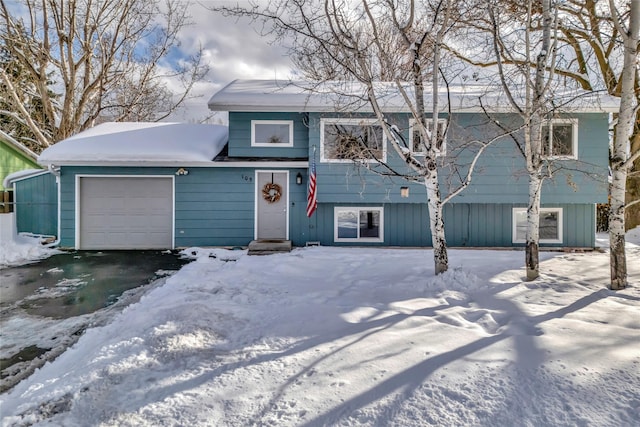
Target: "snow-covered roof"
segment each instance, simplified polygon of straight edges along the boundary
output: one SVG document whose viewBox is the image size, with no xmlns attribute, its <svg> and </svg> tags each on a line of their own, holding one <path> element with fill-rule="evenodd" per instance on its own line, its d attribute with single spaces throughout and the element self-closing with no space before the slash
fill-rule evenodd
<svg viewBox="0 0 640 427">
<path fill-rule="evenodd" d="M 29 158 L 35 161 L 37 157 L 37 154 L 17 141 L 9 135 L 4 132 L 0 129 L 0 140 L 3 141 L 12 147 L 16 149 L 22 153 Z"/>
<path fill-rule="evenodd" d="M 29 178 L 34 176 L 46 174 L 51 172 L 49 170 L 37 169 L 24 169 L 26 170 L 21 170 L 10 174 L 5 177 L 2 184 L 4 188 L 10 188 L 14 182 Z"/>
<path fill-rule="evenodd" d="M 365 86 L 357 83 L 343 82 L 328 82 L 318 83 L 297 81 L 271 80 L 235 80 L 213 95 L 208 102 L 209 108 L 214 111 L 263 112 L 329 112 L 338 111 L 371 112 L 372 110 L 367 100 Z M 439 103 L 441 111 L 447 111 L 449 104 L 453 112 L 474 112 L 486 110 L 494 112 L 509 112 L 514 111 L 501 88 L 475 85 L 449 86 L 449 93 L 444 88 L 440 93 Z M 554 94 L 554 102 L 562 111 L 575 112 L 610 112 L 617 111 L 619 103 L 618 99 L 605 94 L 573 91 L 564 94 Z M 386 113 L 410 111 L 407 105 L 395 84 L 381 82 L 375 84 L 378 101 Z M 432 97 L 427 94 L 425 100 L 427 112 L 432 108 Z M 412 89 L 408 86 L 406 90 L 411 97 Z"/>
<path fill-rule="evenodd" d="M 228 127 L 220 125 L 169 123 L 113 122 L 98 125 L 57 143 L 43 151 L 37 161 L 43 165 L 139 165 L 156 166 L 169 165 L 194 166 L 211 164 L 213 159 L 220 153 L 228 140 Z"/>
</svg>

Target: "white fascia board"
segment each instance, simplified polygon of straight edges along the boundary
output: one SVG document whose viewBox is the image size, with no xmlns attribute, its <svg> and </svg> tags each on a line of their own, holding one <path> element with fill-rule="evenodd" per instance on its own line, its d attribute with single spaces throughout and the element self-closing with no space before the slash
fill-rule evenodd
<svg viewBox="0 0 640 427">
<path fill-rule="evenodd" d="M 192 167 L 197 167 L 228 168 L 251 167 L 266 167 L 295 168 L 308 168 L 309 161 L 243 161 L 209 162 L 204 163 L 200 162 L 181 162 L 173 163 L 151 162 L 80 162 L 74 161 L 72 162 L 54 162 L 55 166 L 93 167 L 181 167 L 185 168 Z M 46 169 L 43 173 L 49 173 Z"/>
</svg>

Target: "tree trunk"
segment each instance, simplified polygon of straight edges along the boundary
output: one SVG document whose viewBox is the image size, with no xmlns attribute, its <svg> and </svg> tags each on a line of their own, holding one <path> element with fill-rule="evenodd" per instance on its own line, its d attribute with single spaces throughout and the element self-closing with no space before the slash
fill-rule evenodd
<svg viewBox="0 0 640 427">
<path fill-rule="evenodd" d="M 610 203 L 609 222 L 610 256 L 611 284 L 611 289 L 615 290 L 624 289 L 627 284 L 627 275 L 625 245 L 625 223 L 624 219 L 625 213 L 625 197 L 624 184 L 626 180 L 626 170 L 621 170 L 613 171 L 612 182 L 610 186 L 611 204 Z"/>
<path fill-rule="evenodd" d="M 638 47 L 640 36 L 640 2 L 634 1 L 630 2 L 628 33 L 624 31 L 623 25 L 617 20 L 619 15 L 614 14 L 615 8 L 614 0 L 610 0 L 610 6 L 615 23 L 624 39 L 624 62 L 621 77 L 621 92 L 618 122 L 615 128 L 614 142 L 610 164 L 612 171 L 612 180 L 610 186 L 611 205 L 609 219 L 611 287 L 613 290 L 624 289 L 627 285 L 627 275 L 625 245 L 625 192 L 627 173 L 631 167 L 629 155 L 630 141 L 633 126 L 635 96 L 634 88 Z"/>
<path fill-rule="evenodd" d="M 425 186 L 427 191 L 430 226 L 434 253 L 435 275 L 448 271 L 448 256 L 443 217 L 443 205 L 439 190 L 438 183 L 437 170 L 433 170 L 429 177 L 425 178 Z"/>
<path fill-rule="evenodd" d="M 527 210 L 527 224 L 525 260 L 526 264 L 526 277 L 527 281 L 532 281 L 539 277 L 539 245 L 540 201 L 542 181 L 536 174 L 531 174 L 529 180 L 529 202 Z"/>
</svg>

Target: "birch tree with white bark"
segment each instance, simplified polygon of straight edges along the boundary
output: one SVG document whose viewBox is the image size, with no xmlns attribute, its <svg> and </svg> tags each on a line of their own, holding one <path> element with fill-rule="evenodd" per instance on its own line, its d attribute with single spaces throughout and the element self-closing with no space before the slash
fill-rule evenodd
<svg viewBox="0 0 640 427">
<path fill-rule="evenodd" d="M 336 90 L 341 97 L 347 98 L 350 107 L 361 101 L 368 103 L 396 155 L 403 159 L 405 169 L 399 170 L 377 159 L 376 167 L 367 166 L 369 162 L 360 162 L 380 174 L 421 182 L 426 190 L 430 229 L 434 251 L 435 273 L 440 274 L 448 269 L 448 256 L 443 213 L 444 205 L 470 184 L 474 167 L 480 155 L 490 144 L 505 134 L 495 135 L 482 141 L 470 141 L 475 150 L 460 181 L 443 196 L 440 183 L 438 166 L 442 164 L 439 151 L 447 130 L 437 131 L 438 119 L 447 108 L 440 100 L 447 95 L 447 84 L 443 68 L 443 43 L 462 15 L 475 8 L 471 1 L 439 0 L 426 1 L 366 0 L 355 1 L 341 0 L 274 1 L 265 7 L 210 7 L 214 11 L 228 16 L 249 18 L 277 43 L 289 43 L 292 57 L 306 79 L 319 81 L 345 80 L 345 91 Z M 414 122 L 420 143 L 420 155 L 416 156 L 386 113 L 381 98 L 389 94 L 389 90 L 401 96 Z M 352 89 L 355 83 L 364 89 L 356 100 Z M 367 155 L 366 149 L 359 152 L 360 160 Z"/>
<path fill-rule="evenodd" d="M 168 116 L 188 98 L 193 84 L 201 78 L 207 69 L 200 61 L 200 53 L 171 65 L 165 58 L 179 45 L 178 34 L 189 22 L 186 4 L 178 0 L 111 0 L 105 1 L 83 0 L 26 0 L 19 2 L 0 0 L 0 46 L 2 53 L 2 66 L 0 70 L 0 115 L 7 131 L 20 128 L 18 139 L 37 152 L 56 142 L 103 121 L 158 121 Z M 169 80 L 177 84 L 179 93 L 174 93 L 167 84 Z"/>
<path fill-rule="evenodd" d="M 637 106 L 640 102 L 640 72 L 637 62 L 637 35 L 635 52 L 628 47 L 634 45 L 628 38 L 633 35 L 633 18 L 637 12 L 638 2 L 623 0 L 604 1 L 592 0 L 573 0 L 553 3 L 558 15 L 553 40 L 556 45 L 557 59 L 547 65 L 547 72 L 555 74 L 565 87 L 596 92 L 600 91 L 619 98 L 626 96 L 626 110 L 630 103 Z M 640 108 L 635 107 L 631 113 L 631 133 L 620 143 L 618 139 L 618 126 L 621 122 L 617 117 L 614 123 L 617 155 L 612 150 L 610 162 L 612 171 L 623 169 L 627 176 L 625 204 L 616 203 L 615 207 L 610 207 L 610 215 L 618 223 L 609 228 L 627 230 L 640 224 Z M 499 61 L 474 58 L 465 58 L 476 66 L 490 69 L 499 65 L 525 70 L 535 68 L 537 64 L 525 58 L 509 54 L 509 39 L 493 50 L 505 53 L 499 56 Z M 532 33 L 543 33 L 542 25 L 529 26 L 536 21 L 525 20 L 527 5 L 515 0 L 505 0 L 498 3 L 508 16 L 507 20 L 529 28 Z M 616 277 L 626 277 L 624 245 L 616 241 L 612 263 L 612 287 L 616 288 Z M 481 32 L 494 33 L 493 26 L 483 24 L 482 19 L 468 24 Z M 618 198 L 624 186 L 619 173 L 614 173 L 615 187 L 610 185 L 610 194 L 616 190 Z M 533 2 L 534 10 L 540 13 L 540 2 Z M 626 72 L 627 86 L 623 92 L 623 76 Z M 619 211 L 626 211 L 626 217 L 620 215 Z M 465 57 L 461 52 L 456 52 L 458 57 Z M 628 81 L 634 74 L 633 82 Z M 629 95 L 636 100 L 631 101 Z"/>
<path fill-rule="evenodd" d="M 543 130 L 550 133 L 550 127 L 546 125 L 549 116 L 554 114 L 548 101 L 552 94 L 552 86 L 555 76 L 554 72 L 556 29 L 557 20 L 550 0 L 528 1 L 518 4 L 518 12 L 505 7 L 507 2 L 493 1 L 487 2 L 488 22 L 489 26 L 482 29 L 491 33 L 492 52 L 495 57 L 494 65 L 507 98 L 524 123 L 524 154 L 528 179 L 528 193 L 525 261 L 527 280 L 535 280 L 539 275 L 540 205 L 543 182 L 552 174 L 544 155 L 543 144 L 545 137 Z M 522 34 L 514 30 L 514 13 L 525 12 L 515 20 L 523 20 Z M 485 65 L 487 62 L 475 62 L 476 65 Z"/>
<path fill-rule="evenodd" d="M 640 156 L 640 151 L 632 154 L 630 150 L 630 140 L 638 106 L 638 75 L 640 68 L 638 53 L 638 46 L 640 42 L 640 1 L 631 1 L 628 5 L 628 13 L 622 14 L 613 0 L 609 0 L 611 15 L 615 26 L 622 39 L 624 46 L 624 54 L 622 71 L 620 79 L 620 108 L 615 129 L 615 136 L 610 161 L 612 172 L 610 187 L 610 201 L 609 226 L 610 250 L 611 288 L 615 290 L 624 289 L 628 284 L 625 247 L 625 188 L 627 180 L 627 173 L 631 168 L 635 159 Z M 627 17 L 626 22 L 623 16 Z"/>
</svg>

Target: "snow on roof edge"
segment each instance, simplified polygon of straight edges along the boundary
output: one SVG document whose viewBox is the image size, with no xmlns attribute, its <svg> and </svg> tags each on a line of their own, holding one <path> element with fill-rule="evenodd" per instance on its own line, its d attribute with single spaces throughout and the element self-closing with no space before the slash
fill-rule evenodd
<svg viewBox="0 0 640 427">
<path fill-rule="evenodd" d="M 2 184 L 4 188 L 10 188 L 13 183 L 18 181 L 45 174 L 50 173 L 50 171 L 46 169 L 26 169 L 24 170 L 16 171 L 6 176 L 3 181 Z"/>
<path fill-rule="evenodd" d="M 292 111 L 299 112 L 335 112 L 339 111 L 368 112 L 373 111 L 366 98 L 354 85 L 349 86 L 347 82 L 309 82 L 274 80 L 236 79 L 212 95 L 207 104 L 211 111 L 270 112 Z M 459 113 L 468 113 L 489 111 L 496 113 L 515 112 L 514 108 L 504 101 L 500 88 L 493 90 L 488 86 L 477 85 L 467 86 L 451 86 L 451 93 L 442 97 L 440 104 L 444 113 L 448 110 L 447 98 L 451 97 L 451 111 Z M 557 100 L 567 99 L 564 111 L 571 112 L 614 112 L 618 110 L 619 100 L 607 94 L 580 92 L 572 93 L 558 93 Z M 378 82 L 381 89 L 379 101 L 385 112 L 411 112 L 404 101 L 394 88 L 395 83 Z"/>
<path fill-rule="evenodd" d="M 63 165 L 112 165 L 116 163 L 155 165 L 163 164 L 169 166 L 186 163 L 197 164 L 206 164 L 212 161 L 222 150 L 228 141 L 228 126 L 219 125 L 174 123 L 124 122 L 107 122 L 89 129 L 57 143 L 43 151 L 38 158 L 38 163 L 45 166 L 50 164 Z"/>
</svg>

